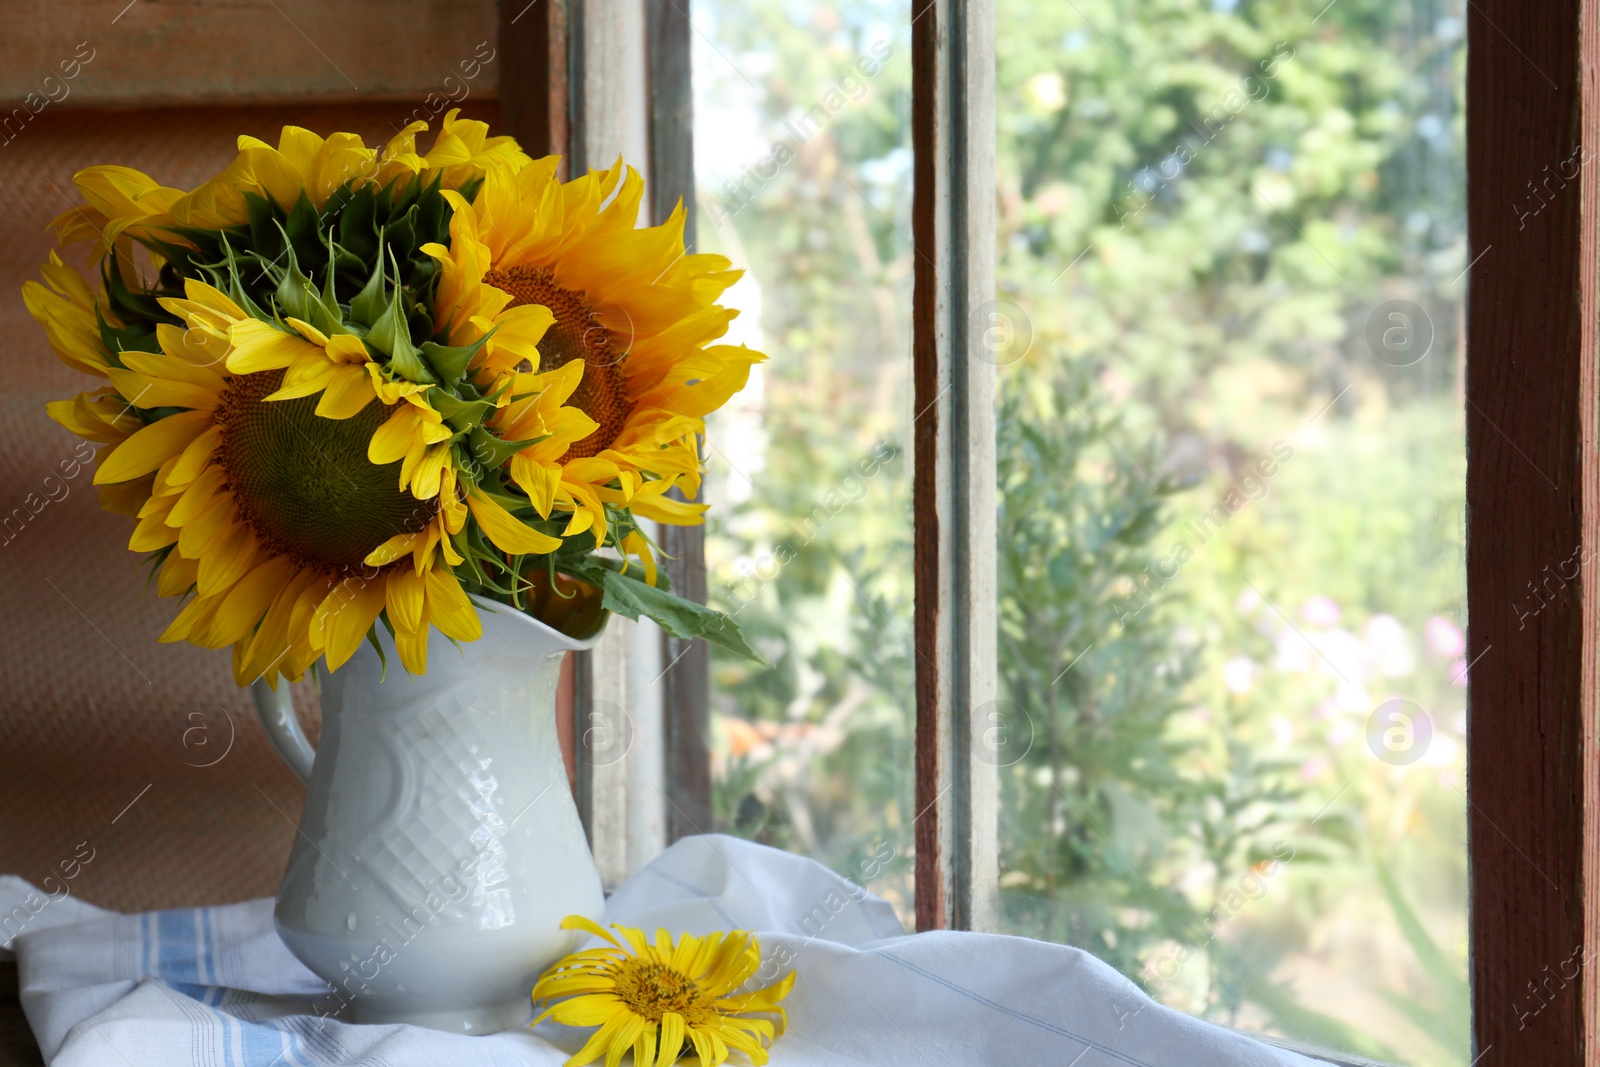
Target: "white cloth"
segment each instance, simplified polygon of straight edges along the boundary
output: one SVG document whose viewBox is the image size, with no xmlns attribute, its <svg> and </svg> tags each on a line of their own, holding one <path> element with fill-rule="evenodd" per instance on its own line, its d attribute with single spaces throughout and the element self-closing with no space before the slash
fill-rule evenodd
<svg viewBox="0 0 1600 1067">
<path fill-rule="evenodd" d="M 798 978 L 788 1001 L 789 1028 L 772 1049 L 772 1067 L 1025 1065 L 1035 1067 L 1313 1067 L 1319 1062 L 1204 1023 L 1156 1004 L 1108 966 L 1080 950 L 1013 937 L 966 933 L 904 934 L 891 906 L 811 861 L 726 836 L 683 839 L 619 889 L 607 902 L 607 922 L 696 934 L 737 928 L 757 931 L 767 960 L 793 961 Z M 332 1067 L 429 1067 L 467 1063 L 489 1067 L 557 1067 L 580 1046 L 587 1032 L 554 1026 L 475 1038 L 401 1025 L 355 1025 L 319 1015 L 315 1006 L 332 1002 L 327 987 L 291 956 L 274 931 L 271 900 L 132 915 L 113 914 L 66 897 L 39 905 L 45 895 L 17 878 L 0 878 L 0 931 L 15 939 L 23 1007 L 51 1067 Z"/>
</svg>

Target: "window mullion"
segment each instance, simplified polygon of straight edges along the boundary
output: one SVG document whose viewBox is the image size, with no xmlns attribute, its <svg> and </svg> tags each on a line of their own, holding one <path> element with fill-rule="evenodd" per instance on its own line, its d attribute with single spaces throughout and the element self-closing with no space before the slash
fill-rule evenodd
<svg viewBox="0 0 1600 1067">
<path fill-rule="evenodd" d="M 660 632 L 653 622 L 612 618 L 596 647 L 580 656 L 576 705 L 579 797 L 596 862 L 608 891 L 654 858 L 666 845 L 666 806 Z M 650 120 L 646 30 L 646 0 L 567 0 L 563 18 L 567 35 L 569 170 L 574 175 L 610 165 L 619 155 L 641 171 L 648 165 Z"/>
<path fill-rule="evenodd" d="M 695 252 L 696 229 L 690 0 L 647 0 L 650 91 L 650 124 L 649 191 L 653 223 L 665 222 L 681 201 L 685 213 L 684 238 L 687 252 Z M 662 635 L 664 742 L 667 773 L 667 840 L 713 830 L 709 708 L 710 701 L 709 648 L 703 640 L 689 641 Z M 706 600 L 705 526 L 662 526 L 659 537 L 664 567 L 677 594 L 704 604 Z"/>
<path fill-rule="evenodd" d="M 914 0 L 912 7 L 912 134 L 914 151 L 913 446 L 916 597 L 913 634 L 917 700 L 916 765 L 916 907 L 918 928 L 993 928 L 997 885 L 996 767 L 981 757 L 996 693 L 995 441 L 992 363 L 973 356 L 994 291 L 994 0 Z"/>
</svg>

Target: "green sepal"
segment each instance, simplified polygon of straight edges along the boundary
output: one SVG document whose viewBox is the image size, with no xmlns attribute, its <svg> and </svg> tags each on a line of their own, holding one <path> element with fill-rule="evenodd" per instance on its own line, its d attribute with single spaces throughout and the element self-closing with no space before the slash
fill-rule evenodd
<svg viewBox="0 0 1600 1067">
<path fill-rule="evenodd" d="M 325 235 L 328 258 L 322 295 L 323 306 L 334 309 L 338 332 L 345 332 L 342 323 L 343 313 L 337 297 L 336 274 L 338 262 L 338 254 L 330 231 Z"/>
<path fill-rule="evenodd" d="M 249 225 L 251 250 L 265 261 L 273 261 L 280 257 L 285 247 L 285 241 L 277 225 L 281 211 L 274 202 L 255 192 L 247 191 L 243 193 Z"/>
<path fill-rule="evenodd" d="M 377 222 L 377 207 L 375 194 L 370 185 L 364 185 L 350 196 L 339 217 L 339 244 L 364 263 L 374 259 L 380 246 L 381 236 Z"/>
<path fill-rule="evenodd" d="M 288 264 L 285 268 L 267 268 L 275 274 L 282 271 L 273 295 L 279 312 L 306 322 L 325 334 L 344 332 L 342 325 L 342 314 L 335 299 L 331 309 L 311 278 L 300 270 L 299 260 L 292 242 L 286 249 Z M 285 239 L 289 240 L 287 230 L 283 230 Z"/>
<path fill-rule="evenodd" d="M 472 430 L 467 443 L 468 450 L 473 461 L 478 464 L 492 470 L 500 468 L 515 454 L 537 442 L 538 438 L 519 441 L 506 441 L 496 436 L 480 425 Z"/>
<path fill-rule="evenodd" d="M 101 342 L 112 365 L 120 368 L 124 366 L 119 357 L 124 351 L 153 352 L 158 350 L 154 326 L 143 323 L 128 327 L 118 327 L 111 325 L 97 306 L 96 315 Z"/>
<path fill-rule="evenodd" d="M 289 212 L 284 225 L 285 236 L 290 248 L 314 271 L 322 254 L 319 226 L 320 218 L 303 187 L 293 207 Z"/>
<path fill-rule="evenodd" d="M 272 317 L 264 311 L 248 293 L 243 286 L 239 261 L 240 257 L 234 251 L 224 234 L 221 244 L 228 280 L 228 284 L 224 290 L 230 298 L 243 310 L 252 317 L 265 321 L 272 321 Z"/>
<path fill-rule="evenodd" d="M 463 377 L 470 362 L 490 337 L 490 333 L 466 346 L 444 346 L 431 341 L 423 343 L 420 347 L 421 353 L 444 383 L 453 385 Z"/>
<path fill-rule="evenodd" d="M 161 308 L 157 298 L 147 292 L 135 293 L 128 288 L 115 264 L 115 255 L 104 259 L 102 269 L 103 287 L 113 310 L 124 320 L 176 321 Z"/>
<path fill-rule="evenodd" d="M 493 400 L 464 400 L 441 388 L 436 387 L 427 394 L 428 402 L 456 432 L 465 432 L 481 424 L 486 414 L 495 408 Z"/>
<path fill-rule="evenodd" d="M 417 248 L 426 243 L 446 243 L 448 235 L 449 206 L 440 193 L 443 179 L 443 171 L 435 171 L 434 178 L 422 192 L 417 205 L 415 239 Z"/>
<path fill-rule="evenodd" d="M 367 631 L 366 640 L 376 652 L 380 660 L 380 683 L 386 678 L 387 668 L 387 659 L 384 648 L 377 637 L 375 625 Z M 393 637 L 394 631 L 386 612 L 380 612 L 380 618 Z"/>
<path fill-rule="evenodd" d="M 417 228 L 418 205 L 412 204 L 404 213 L 392 216 L 386 225 L 383 251 L 396 259 L 408 261 L 418 248 Z"/>
<path fill-rule="evenodd" d="M 417 384 L 437 384 L 437 380 L 421 359 L 420 354 L 411 341 L 409 318 L 402 308 L 402 290 L 397 287 L 393 292 L 387 308 L 372 325 L 367 338 L 368 343 L 389 356 L 388 370 L 393 374 Z M 399 269 L 396 263 L 395 268 L 398 277 Z"/>
<path fill-rule="evenodd" d="M 351 300 L 350 307 L 351 317 L 360 324 L 370 328 L 382 315 L 386 305 L 385 297 L 386 279 L 382 256 L 374 258 L 372 274 L 360 293 Z"/>
</svg>

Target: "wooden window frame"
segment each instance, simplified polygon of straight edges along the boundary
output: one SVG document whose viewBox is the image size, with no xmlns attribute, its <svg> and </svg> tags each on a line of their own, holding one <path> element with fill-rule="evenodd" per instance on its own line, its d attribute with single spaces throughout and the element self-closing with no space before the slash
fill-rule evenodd
<svg viewBox="0 0 1600 1067">
<path fill-rule="evenodd" d="M 1474 1066 L 1600 1067 L 1600 1023 L 1592 962 L 1600 952 L 1600 741 L 1597 735 L 1600 628 L 1594 567 L 1532 614 L 1517 610 L 1529 584 L 1579 551 L 1585 563 L 1600 553 L 1600 389 L 1596 369 L 1600 327 L 1600 202 L 1593 163 L 1600 148 L 1600 22 L 1594 5 L 1571 0 L 1467 0 L 1468 274 L 1466 382 L 1468 653 L 1471 671 L 1467 788 Z M 918 929 L 993 928 L 997 866 L 995 770 L 980 759 L 984 706 L 996 694 L 993 367 L 971 355 L 976 313 L 994 293 L 994 0 L 912 0 L 915 281 L 913 306 L 916 732 L 916 912 Z M 585 119 L 583 87 L 598 37 L 583 28 L 597 7 L 643 4 L 652 94 L 648 118 L 653 218 L 660 219 L 681 194 L 693 206 L 689 0 L 536 0 L 544 12 L 531 27 L 502 26 L 510 76 L 501 86 L 504 121 L 533 148 L 568 147 L 576 170 L 600 140 Z M 665 840 L 711 828 L 705 651 L 667 642 Z M 676 582 L 692 595 L 704 597 L 703 540 L 670 534 Z M 592 687 L 579 670 L 579 711 Z"/>
<path fill-rule="evenodd" d="M 1595 6 L 1572 1 L 1471 0 L 1467 12 L 1467 153 L 1469 286 L 1466 372 L 1468 656 L 1471 667 L 1467 751 L 1474 1053 L 1478 1067 L 1600 1065 L 1593 962 L 1600 945 L 1600 753 L 1596 737 L 1596 659 L 1600 646 L 1594 567 L 1581 566 L 1581 579 L 1530 614 L 1522 611 L 1533 585 L 1580 550 L 1583 563 L 1595 561 L 1600 465 L 1596 463 L 1597 209 L 1595 154 L 1600 147 L 1596 71 L 1599 30 Z M 1574 975 L 1564 974 L 1575 953 L 1582 955 Z"/>
</svg>

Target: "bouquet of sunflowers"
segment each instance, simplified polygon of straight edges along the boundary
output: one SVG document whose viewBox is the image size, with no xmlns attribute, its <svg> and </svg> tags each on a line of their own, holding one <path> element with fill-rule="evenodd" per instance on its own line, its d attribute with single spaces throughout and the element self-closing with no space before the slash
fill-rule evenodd
<svg viewBox="0 0 1600 1067">
<path fill-rule="evenodd" d="M 473 595 L 515 606 L 559 625 L 595 627 L 605 609 L 751 656 L 732 619 L 669 592 L 644 523 L 698 524 L 702 420 L 742 388 L 761 353 L 717 342 L 736 313 L 716 301 L 739 276 L 721 256 L 685 254 L 682 207 L 656 228 L 635 228 L 644 183 L 623 163 L 561 183 L 555 157 L 537 159 L 452 110 L 426 154 L 414 142 L 427 125 L 416 121 L 378 151 L 354 135 L 285 127 L 277 146 L 244 136 L 231 166 L 188 193 L 121 166 L 91 167 L 74 178 L 87 203 L 54 221 L 61 242 L 91 241 L 100 266 L 98 293 L 55 254 L 23 297 L 64 362 L 108 384 L 48 406 L 52 419 L 102 448 L 95 477 L 105 508 L 138 519 L 128 547 L 149 556 L 159 595 L 189 597 L 161 639 L 232 650 L 236 682 L 297 680 L 321 658 L 334 671 L 384 624 L 407 671 L 424 673 L 429 627 L 462 642 L 482 635 Z"/>
</svg>

